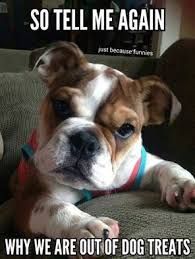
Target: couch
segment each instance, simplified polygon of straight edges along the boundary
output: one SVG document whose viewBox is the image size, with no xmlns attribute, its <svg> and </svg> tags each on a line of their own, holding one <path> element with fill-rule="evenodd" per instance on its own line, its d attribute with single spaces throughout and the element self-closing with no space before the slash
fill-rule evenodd
<svg viewBox="0 0 195 259">
<path fill-rule="evenodd" d="M 146 149 L 164 158 L 178 162 L 192 172 L 195 172 L 195 98 L 195 40 L 189 39 L 184 39 L 173 44 L 159 59 L 138 57 L 119 57 L 88 55 L 88 59 L 92 62 L 104 63 L 125 72 L 129 76 L 133 78 L 145 75 L 154 74 L 158 75 L 171 87 L 178 98 L 182 102 L 183 109 L 180 115 L 173 125 L 169 127 L 166 125 L 150 127 L 143 130 L 144 142 Z M 2 134 L 5 146 L 5 150 L 3 158 L 0 162 L 0 204 L 0 258 L 10 258 L 5 256 L 4 241 L 4 237 L 19 237 L 19 234 L 14 231 L 13 224 L 13 200 L 9 192 L 8 183 L 10 176 L 16 168 L 20 157 L 20 149 L 22 144 L 24 144 L 32 129 L 36 126 L 38 105 L 46 90 L 44 86 L 34 71 L 28 71 L 31 55 L 30 51 L 0 50 L 0 131 Z M 192 211 L 187 213 L 174 211 L 160 201 L 159 194 L 155 194 L 151 192 L 142 192 L 140 191 L 100 197 L 80 205 L 83 210 L 97 216 L 108 216 L 117 219 L 120 223 L 120 227 L 121 231 L 120 238 L 135 239 L 142 238 L 145 240 L 148 238 L 189 238 L 191 241 L 190 247 L 191 253 L 188 258 L 195 258 L 195 215 Z M 135 257 L 128 255 L 121 256 L 119 248 L 116 258 L 171 258 L 171 256 L 154 256 L 148 255 L 146 246 L 145 256 Z M 184 255 L 177 255 L 173 258 L 187 258 Z"/>
</svg>

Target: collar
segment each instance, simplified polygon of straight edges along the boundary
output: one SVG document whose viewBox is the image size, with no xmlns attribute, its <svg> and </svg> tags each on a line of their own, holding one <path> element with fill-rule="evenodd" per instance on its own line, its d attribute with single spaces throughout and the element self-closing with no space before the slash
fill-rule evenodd
<svg viewBox="0 0 195 259">
<path fill-rule="evenodd" d="M 147 153 L 144 147 L 142 145 L 141 156 L 137 161 L 132 171 L 128 180 L 124 185 L 119 188 L 113 189 L 114 190 L 100 191 L 91 191 L 84 189 L 82 190 L 83 198 L 82 200 L 78 202 L 78 204 L 82 203 L 82 202 L 91 200 L 92 198 L 104 195 L 113 194 L 111 193 L 125 192 L 131 190 L 137 190 L 140 186 L 145 170 L 146 163 L 147 157 Z M 22 148 L 23 159 L 20 162 L 18 169 L 19 178 L 19 182 L 23 185 L 26 181 L 28 174 L 29 169 L 27 161 L 32 157 L 38 145 L 37 140 L 37 134 L 36 130 L 34 130 L 27 144 L 23 145 Z"/>
<path fill-rule="evenodd" d="M 17 170 L 18 176 L 19 184 L 23 186 L 26 182 L 28 178 L 30 169 L 29 166 L 28 160 L 32 158 L 33 155 L 36 150 L 38 145 L 37 140 L 37 134 L 36 130 L 33 130 L 32 135 L 31 135 L 29 140 L 28 143 L 24 144 L 21 149 L 23 157 L 22 158 L 20 162 Z"/>
</svg>

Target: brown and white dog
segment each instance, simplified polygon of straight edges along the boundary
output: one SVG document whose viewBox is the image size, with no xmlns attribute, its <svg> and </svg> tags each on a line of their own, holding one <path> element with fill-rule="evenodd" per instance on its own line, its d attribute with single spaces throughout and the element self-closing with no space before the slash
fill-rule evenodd
<svg viewBox="0 0 195 259">
<path fill-rule="evenodd" d="M 48 92 L 41 105 L 39 120 L 36 137 L 37 147 L 28 167 L 28 179 L 18 187 L 15 195 L 17 207 L 16 212 L 16 224 L 19 230 L 28 235 L 43 235 L 53 238 L 83 238 L 94 237 L 101 238 L 106 228 L 109 238 L 117 237 L 119 233 L 118 222 L 112 219 L 103 217 L 97 218 L 80 210 L 75 204 L 83 199 L 83 190 L 94 191 L 120 190 L 121 186 L 125 186 L 131 177 L 137 163 L 140 159 L 142 151 L 142 140 L 141 133 L 142 127 L 152 124 L 160 124 L 166 121 L 172 122 L 180 111 L 181 105 L 167 86 L 157 77 L 153 76 L 145 77 L 135 80 L 129 78 L 122 73 L 104 65 L 88 63 L 84 55 L 74 43 L 59 42 L 50 48 L 39 58 L 37 65 L 39 74 L 48 87 Z M 140 184 L 140 189 L 160 190 L 162 199 L 172 207 L 184 210 L 195 208 L 195 179 L 189 172 L 173 162 L 165 161 L 153 155 L 147 153 L 143 175 Z"/>
</svg>

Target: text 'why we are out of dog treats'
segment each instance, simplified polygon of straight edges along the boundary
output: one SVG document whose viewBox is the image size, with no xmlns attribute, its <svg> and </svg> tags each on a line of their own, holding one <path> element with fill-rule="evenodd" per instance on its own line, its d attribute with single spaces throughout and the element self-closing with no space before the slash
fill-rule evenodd
<svg viewBox="0 0 195 259">
<path fill-rule="evenodd" d="M 147 253 L 152 256 L 179 256 L 183 255 L 188 256 L 191 252 L 190 246 L 191 242 L 189 239 L 155 239 L 151 238 L 146 240 L 140 239 L 123 239 L 119 240 L 118 238 L 113 239 L 109 239 L 103 240 L 99 238 L 93 239 L 79 239 L 79 249 L 77 249 L 78 239 L 56 239 L 53 244 L 51 239 L 5 239 L 5 246 L 7 255 L 29 255 L 33 246 L 35 255 L 69 255 L 74 256 L 78 254 L 82 255 L 91 255 L 89 256 L 97 255 L 97 256 L 101 255 L 102 245 L 104 248 L 104 254 L 110 256 L 119 253 L 124 256 L 124 255 L 139 256 L 143 256 Z M 120 252 L 118 251 L 120 246 Z"/>
</svg>

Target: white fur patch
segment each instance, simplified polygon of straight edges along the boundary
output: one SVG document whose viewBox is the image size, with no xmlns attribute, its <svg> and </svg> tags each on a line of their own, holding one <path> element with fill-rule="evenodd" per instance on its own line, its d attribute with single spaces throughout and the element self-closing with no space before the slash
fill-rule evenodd
<svg viewBox="0 0 195 259">
<path fill-rule="evenodd" d="M 81 117 L 85 117 L 89 119 L 93 119 L 96 113 L 96 112 L 102 103 L 104 103 L 115 87 L 116 87 L 117 77 L 113 76 L 111 77 L 107 76 L 104 72 L 100 74 L 95 78 L 88 83 L 85 89 L 85 93 L 81 100 L 76 100 L 80 102 L 80 103 L 78 112 Z"/>
<path fill-rule="evenodd" d="M 99 72 L 101 72 L 105 71 L 108 67 L 108 66 L 102 64 L 98 64 L 88 63 L 88 65 L 89 69 L 93 69 Z"/>
<path fill-rule="evenodd" d="M 115 162 L 113 166 L 114 166 L 114 171 L 116 171 L 116 175 L 114 180 L 111 186 L 111 188 L 118 188 L 124 185 L 128 180 L 131 174 L 136 163 L 141 156 L 142 142 L 141 135 L 140 137 L 137 141 L 131 148 L 127 153 L 124 158 L 123 161 L 118 161 L 118 163 Z"/>
<path fill-rule="evenodd" d="M 90 63 L 89 62 L 88 67 L 93 69 L 99 72 L 102 72 L 109 68 L 108 66 L 101 64 L 96 64 Z M 119 75 L 124 75 L 122 72 L 116 69 L 113 69 L 114 72 Z"/>
<path fill-rule="evenodd" d="M 59 200 L 54 198 L 47 198 L 45 197 L 36 203 L 33 210 L 31 214 L 29 225 L 31 231 L 35 234 L 43 234 L 48 237 L 55 238 L 68 237 L 69 232 L 73 226 L 81 221 L 88 221 L 93 217 L 85 213 L 80 210 L 75 206 L 70 203 L 64 202 L 63 200 Z M 51 210 L 56 207 L 57 208 L 59 204 L 60 208 L 56 210 L 56 213 L 51 213 Z M 63 233 L 67 233 L 67 236 L 63 236 Z"/>
<path fill-rule="evenodd" d="M 101 146 L 105 150 L 96 156 L 95 160 L 92 165 L 91 169 L 92 173 L 90 180 L 96 187 L 96 189 L 104 190 L 109 189 L 111 185 L 116 174 L 113 170 L 110 154 L 105 144 L 103 142 Z"/>
<path fill-rule="evenodd" d="M 156 189 L 165 190 L 172 180 L 175 179 L 176 182 L 184 179 L 189 180 L 193 180 L 194 182 L 194 177 L 191 175 L 192 174 L 174 162 L 166 161 L 158 157 L 151 154 L 147 153 L 147 159 L 145 171 L 145 175 L 144 176 L 141 184 L 141 188 L 148 188 L 156 190 Z"/>
<path fill-rule="evenodd" d="M 105 189 L 110 186 L 112 182 L 115 175 L 115 172 L 112 167 L 111 157 L 106 144 L 103 140 L 99 139 L 101 148 L 101 152 L 99 152 L 95 155 L 91 161 L 86 161 L 82 159 L 78 160 L 78 158 L 72 155 L 70 146 L 69 137 L 76 132 L 83 130 L 93 129 L 96 127 L 95 123 L 85 119 L 79 118 L 70 118 L 60 124 L 57 129 L 55 133 L 46 145 L 40 149 L 37 150 L 34 156 L 34 161 L 36 166 L 42 175 L 49 176 L 53 177 L 53 180 L 65 186 L 70 186 L 76 189 Z M 76 165 L 76 162 L 83 174 L 86 174 L 89 181 L 78 181 L 77 176 L 70 178 L 70 172 L 64 168 L 69 168 Z M 87 174 L 87 169 L 89 171 Z"/>
</svg>

